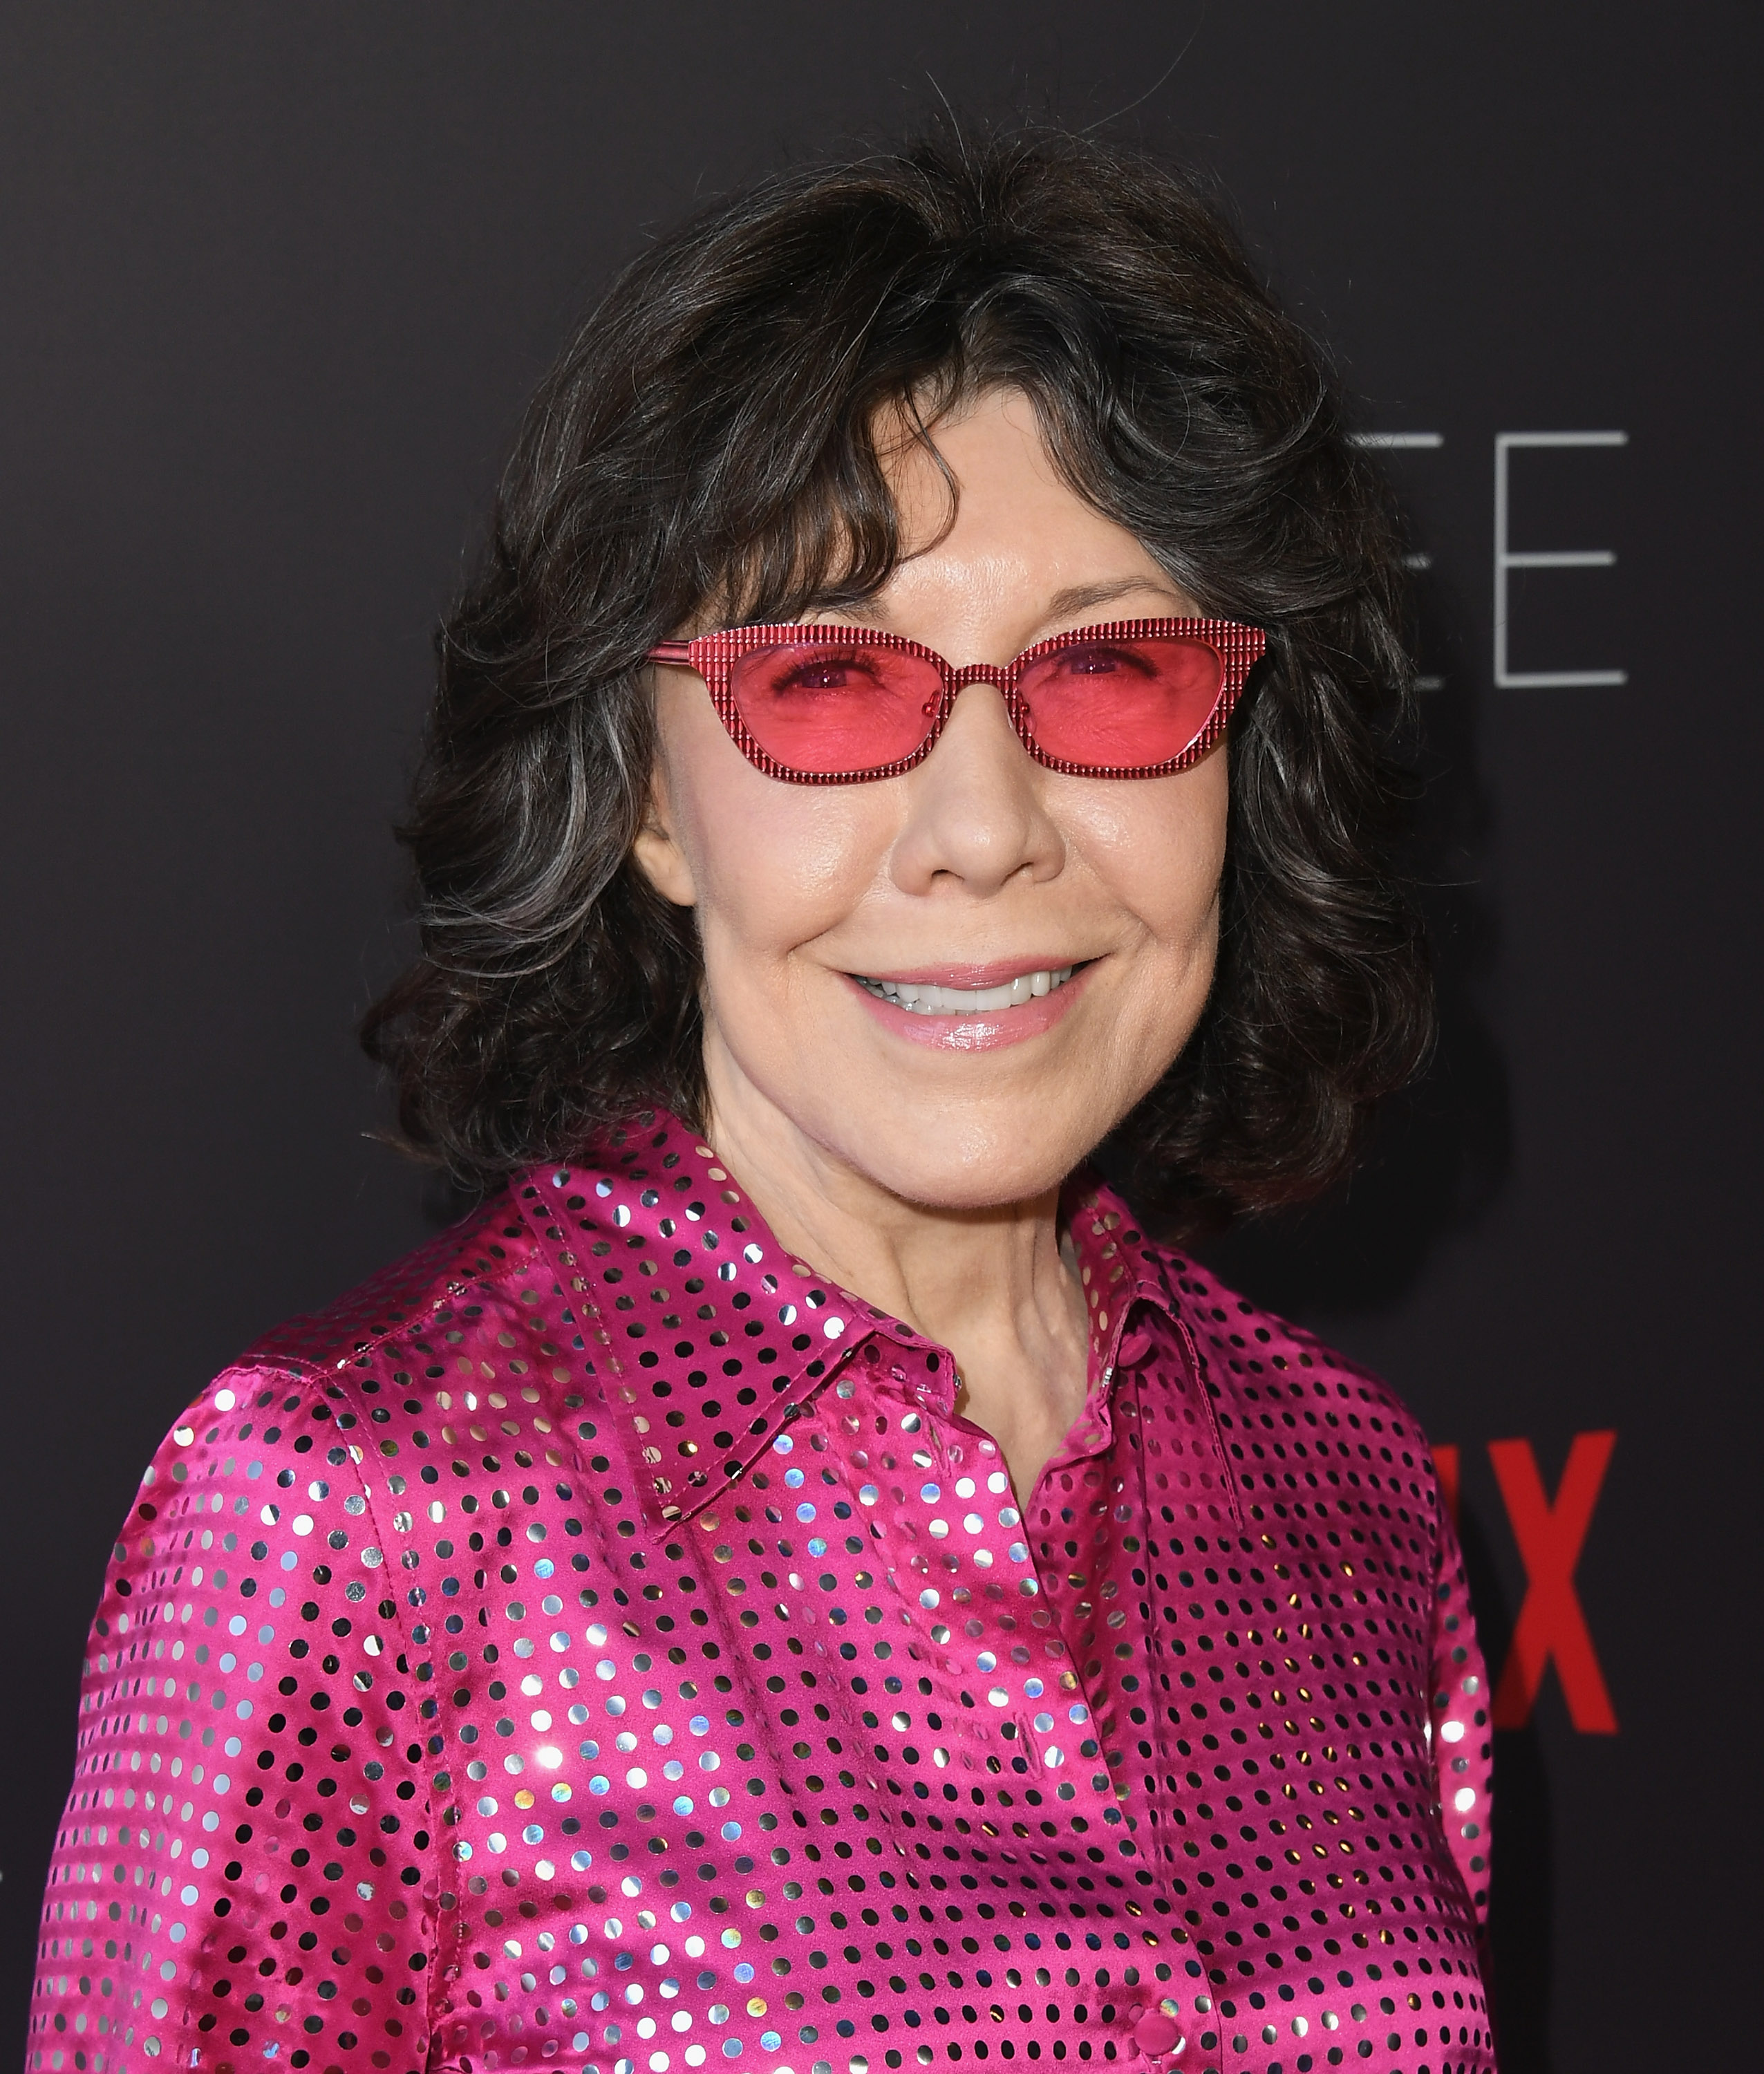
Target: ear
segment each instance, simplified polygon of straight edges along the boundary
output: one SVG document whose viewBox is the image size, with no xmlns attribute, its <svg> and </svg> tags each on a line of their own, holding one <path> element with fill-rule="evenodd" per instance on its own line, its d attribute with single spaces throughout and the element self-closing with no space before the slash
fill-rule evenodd
<svg viewBox="0 0 1764 2074">
<path fill-rule="evenodd" d="M 664 765 L 659 756 L 653 769 L 643 820 L 633 844 L 632 855 L 638 867 L 662 897 L 677 906 L 690 907 L 697 905 L 696 890 L 684 849 L 678 839 Z"/>
</svg>

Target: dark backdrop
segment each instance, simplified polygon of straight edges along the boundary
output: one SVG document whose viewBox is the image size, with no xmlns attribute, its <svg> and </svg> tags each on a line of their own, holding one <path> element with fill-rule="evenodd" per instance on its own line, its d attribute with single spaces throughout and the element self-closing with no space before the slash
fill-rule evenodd
<svg viewBox="0 0 1764 2074">
<path fill-rule="evenodd" d="M 1497 1988 L 1512 2074 L 1740 2064 L 1756 1705 L 1733 1667 L 1757 1353 L 1751 1328 L 1758 729 L 1754 663 L 1758 12 L 1751 5 L 1349 5 L 955 0 L 723 4 L 57 5 L 0 8 L 0 456 L 6 580 L 0 658 L 6 1122 L 5 1473 L 0 1984 L 12 2051 L 22 2035 L 40 1878 L 71 1765 L 80 1648 L 112 1536 L 155 1440 L 204 1375 L 281 1315 L 320 1303 L 426 1231 L 423 1183 L 367 1136 L 383 1111 L 351 1024 L 403 952 L 399 863 L 389 840 L 429 680 L 429 639 L 527 390 L 594 284 L 687 205 L 760 168 L 909 124 L 936 105 L 1098 122 L 1217 171 L 1286 297 L 1336 349 L 1368 432 L 1436 436 L 1390 452 L 1424 569 L 1426 870 L 1440 932 L 1448 1027 L 1438 1063 L 1343 1203 L 1220 1249 L 1241 1282 L 1388 1373 L 1456 1455 L 1481 1612 L 1500 1663 L 1532 1578 L 1531 1636 L 1570 1667 L 1506 1692 L 1498 1761 Z M 1514 568 L 1505 659 L 1493 641 L 1498 435 L 1621 431 L 1627 444 L 1511 448 L 1509 549 L 1614 554 L 1613 565 Z"/>
</svg>

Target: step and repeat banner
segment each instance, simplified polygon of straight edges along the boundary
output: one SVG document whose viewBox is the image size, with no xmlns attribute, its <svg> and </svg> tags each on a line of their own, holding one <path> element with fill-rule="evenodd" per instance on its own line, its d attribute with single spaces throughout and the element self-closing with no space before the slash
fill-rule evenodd
<svg viewBox="0 0 1764 2074">
<path fill-rule="evenodd" d="M 21 2051 L 43 1870 L 72 1766 L 81 1646 L 114 1531 L 156 1440 L 203 1378 L 277 1318 L 321 1303 L 428 1232 L 448 1206 L 371 1137 L 386 1119 L 351 1025 L 408 947 L 390 837 L 429 684 L 429 632 L 469 549 L 526 394 L 597 284 L 696 200 L 779 163 L 897 135 L 936 110 L 1095 125 L 1209 171 L 1291 308 L 1328 347 L 1408 525 L 1423 686 L 1413 757 L 1423 779 L 1414 869 L 1435 929 L 1444 1021 L 1438 1054 L 1337 1201 L 1207 1250 L 1226 1277 L 1389 1377 L 1425 1419 L 1464 1541 L 1494 1684 L 1494 1985 L 1504 2067 L 1522 2074 L 1738 2062 L 1751 1816 L 1736 1792 L 1754 1708 L 1733 1626 L 1754 1452 L 1758 707 L 1751 622 L 1757 443 L 1755 10 L 1699 0 L 1678 9 L 973 0 L 500 7 L 397 4 L 0 10 L 0 444 L 8 583 L 4 820 L 11 1475 L 0 1638 L 14 1666 L 0 1817 L 0 2006 Z"/>
</svg>

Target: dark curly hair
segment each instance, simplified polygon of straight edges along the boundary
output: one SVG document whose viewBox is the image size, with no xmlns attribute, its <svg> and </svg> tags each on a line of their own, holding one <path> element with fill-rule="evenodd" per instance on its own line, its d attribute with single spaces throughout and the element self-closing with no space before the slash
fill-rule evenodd
<svg viewBox="0 0 1764 2074">
<path fill-rule="evenodd" d="M 903 411 L 923 424 L 980 390 L 1010 385 L 1031 399 L 1056 464 L 1077 493 L 1132 531 L 1204 611 L 1264 627 L 1269 647 L 1229 734 L 1231 795 L 1219 966 L 1204 1015 L 1179 1060 L 1117 1133 L 1142 1211 L 1192 1226 L 1316 1194 L 1348 1164 L 1374 1102 L 1411 1073 L 1431 1038 L 1431 993 L 1419 925 L 1388 861 L 1402 785 L 1386 747 L 1410 693 L 1399 556 L 1382 483 L 1345 432 L 1341 407 L 1316 349 L 1277 306 L 1200 184 L 1138 155 L 1061 134 L 926 140 L 900 151 L 772 179 L 667 236 L 622 273 L 539 390 L 500 492 L 483 566 L 439 633 L 440 688 L 405 841 L 418 876 L 422 956 L 366 1016 L 365 1045 L 395 1076 L 404 1141 L 477 1187 L 534 1160 L 568 1156 L 605 1125 L 657 1103 L 703 1125 L 700 952 L 693 914 L 665 903 L 632 861 L 654 754 L 646 650 L 689 626 L 795 619 L 811 601 L 849 604 L 876 592 L 897 562 L 900 541 L 872 430 Z"/>
</svg>

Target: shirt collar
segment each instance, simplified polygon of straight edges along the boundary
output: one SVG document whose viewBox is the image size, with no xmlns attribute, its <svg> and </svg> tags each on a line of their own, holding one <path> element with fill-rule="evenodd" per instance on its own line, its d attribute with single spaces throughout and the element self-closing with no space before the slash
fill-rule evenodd
<svg viewBox="0 0 1764 2074">
<path fill-rule="evenodd" d="M 637 1477 L 645 1518 L 657 1532 L 688 1519 L 747 1471 L 865 1344 L 886 1340 L 897 1352 L 883 1373 L 944 1412 L 952 1408 L 956 1381 L 948 1352 L 784 1250 L 713 1149 L 676 1118 L 657 1110 L 609 1133 L 584 1161 L 534 1167 L 514 1185 L 516 1201 L 557 1266 L 560 1284 Z M 1140 1299 L 1180 1316 L 1160 1251 L 1147 1244 L 1128 1207 L 1093 1175 L 1076 1176 L 1061 1201 L 1090 1320 L 1093 1404 L 1112 1374 L 1130 1311 Z"/>
</svg>

